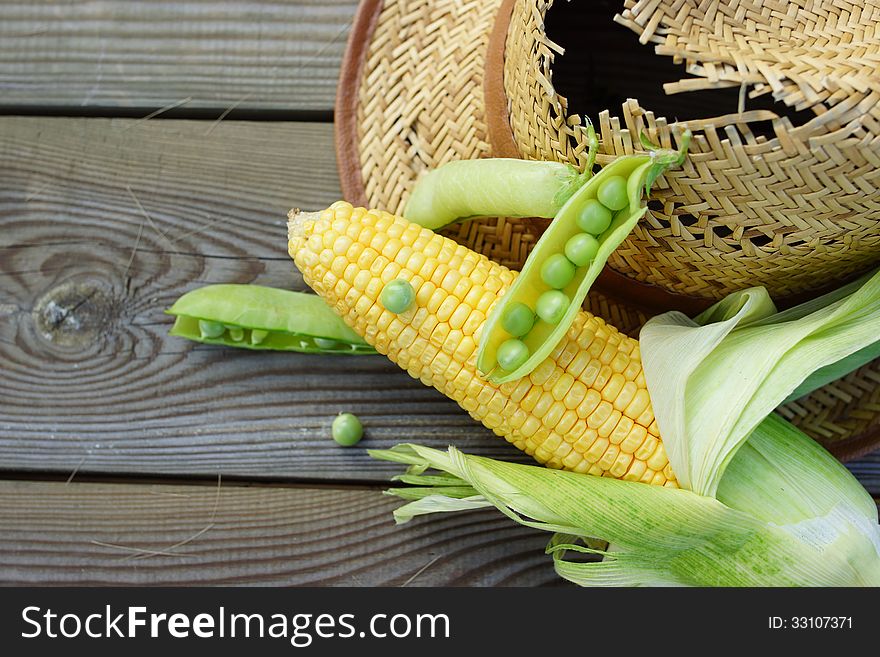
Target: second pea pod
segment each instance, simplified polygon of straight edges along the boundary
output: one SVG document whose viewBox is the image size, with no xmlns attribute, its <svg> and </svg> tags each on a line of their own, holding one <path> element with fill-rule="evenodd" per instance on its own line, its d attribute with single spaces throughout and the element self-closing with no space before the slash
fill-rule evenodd
<svg viewBox="0 0 880 657">
<path fill-rule="evenodd" d="M 324 354 L 372 354 L 377 353 L 316 295 L 255 285 L 219 284 L 197 288 L 181 296 L 167 312 L 176 318 L 170 334 L 199 342 L 259 350 L 290 351 Z"/>
</svg>

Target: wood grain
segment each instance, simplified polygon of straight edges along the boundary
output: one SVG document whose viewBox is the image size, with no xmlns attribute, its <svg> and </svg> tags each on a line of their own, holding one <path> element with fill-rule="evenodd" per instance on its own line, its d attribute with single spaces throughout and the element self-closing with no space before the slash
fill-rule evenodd
<svg viewBox="0 0 880 657">
<path fill-rule="evenodd" d="M 848 468 L 859 480 L 868 491 L 876 497 L 880 497 L 880 451 L 873 452 L 846 464 Z"/>
<path fill-rule="evenodd" d="M 9 482 L 0 483 L 0 585 L 245 585 L 424 586 L 555 585 L 561 583 L 544 551 L 548 534 L 516 525 L 500 513 L 489 510 L 418 519 L 396 527 L 390 513 L 400 502 L 377 491 L 358 490 L 216 486 Z"/>
<path fill-rule="evenodd" d="M 66 2 L 58 0 L 1 1 L 0 8 L 0 103 L 6 111 L 14 107 L 156 109 L 189 98 L 185 109 L 210 109 L 220 112 L 234 105 L 238 108 L 328 112 L 332 110 L 336 80 L 349 29 L 357 4 L 356 0 L 316 0 L 296 2 L 256 1 L 175 0 Z"/>
<path fill-rule="evenodd" d="M 344 451 L 328 438 L 332 417 L 343 409 L 357 413 L 368 427 L 364 447 L 386 447 L 409 440 L 445 448 L 450 443 L 483 455 L 527 458 L 474 422 L 455 403 L 417 382 L 382 357 L 327 357 L 253 352 L 197 345 L 166 335 L 172 319 L 162 312 L 183 292 L 207 283 L 234 282 L 305 288 L 286 252 L 285 214 L 289 207 L 321 208 L 339 197 L 333 159 L 331 125 L 221 122 L 207 137 L 203 122 L 72 119 L 0 118 L 0 370 L 0 468 L 10 471 L 125 473 L 308 479 L 384 480 L 398 469 L 372 461 L 361 447 Z"/>
</svg>

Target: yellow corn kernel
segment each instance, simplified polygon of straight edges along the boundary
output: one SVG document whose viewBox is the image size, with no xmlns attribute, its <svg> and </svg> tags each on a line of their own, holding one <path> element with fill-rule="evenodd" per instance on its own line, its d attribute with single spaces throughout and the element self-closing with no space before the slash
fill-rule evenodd
<svg viewBox="0 0 880 657">
<path fill-rule="evenodd" d="M 602 400 L 586 420 L 590 428 L 597 429 L 603 425 L 604 425 L 611 416 L 614 411 L 613 407 L 609 402 Z"/>
<path fill-rule="evenodd" d="M 648 434 L 644 441 L 634 453 L 635 457 L 638 459 L 647 461 L 656 449 L 659 442 L 657 438 L 649 434 Z"/>
<path fill-rule="evenodd" d="M 571 361 L 566 370 L 573 376 L 586 385 L 591 384 L 587 381 L 587 377 L 582 376 L 588 366 L 592 360 L 587 352 L 579 350 Z"/>
<path fill-rule="evenodd" d="M 573 449 L 566 457 L 562 459 L 563 468 L 571 470 L 578 466 L 583 460 L 582 455 Z"/>
<path fill-rule="evenodd" d="M 636 384 L 632 381 L 626 381 L 615 399 L 613 403 L 616 409 L 624 412 L 629 405 L 633 400 L 638 391 Z"/>
<path fill-rule="evenodd" d="M 571 436 L 572 440 L 569 442 L 573 442 L 576 437 L 575 435 L 570 433 L 571 430 L 575 425 L 579 418 L 575 412 L 571 410 L 565 409 L 563 404 L 563 412 L 556 424 L 556 430 L 560 432 L 565 436 Z"/>
<path fill-rule="evenodd" d="M 647 459 L 647 465 L 653 469 L 659 471 L 661 471 L 668 463 L 663 445 L 659 442 L 651 457 Z"/>
<path fill-rule="evenodd" d="M 623 410 L 624 414 L 630 417 L 638 419 L 650 406 L 650 399 L 647 390 L 634 385 L 635 392 L 630 402 Z M 653 421 L 653 417 L 650 419 Z"/>
<path fill-rule="evenodd" d="M 595 465 L 601 469 L 603 473 L 608 472 L 614 463 L 619 453 L 619 447 L 615 445 L 608 445 L 605 451 Z"/>
<path fill-rule="evenodd" d="M 588 389 L 584 384 L 579 381 L 575 380 L 566 394 L 563 401 L 567 408 L 574 410 L 584 399 L 587 393 Z"/>
<path fill-rule="evenodd" d="M 561 401 L 565 398 L 575 381 L 573 376 L 567 373 L 562 373 L 556 381 L 551 391 L 554 397 L 557 401 Z"/>
<path fill-rule="evenodd" d="M 634 425 L 634 421 L 630 418 L 622 415 L 619 419 L 616 425 L 612 431 L 609 437 L 612 444 L 622 445 L 623 442 L 630 434 L 633 430 Z"/>
<path fill-rule="evenodd" d="M 620 443 L 621 451 L 635 454 L 635 452 L 644 442 L 647 437 L 647 430 L 642 426 L 633 422 L 632 426 L 629 430 L 627 434 Z"/>
<path fill-rule="evenodd" d="M 603 424 L 597 428 L 599 435 L 604 438 L 610 438 L 618 425 L 622 417 L 622 413 L 612 408 L 611 414 Z"/>
<path fill-rule="evenodd" d="M 546 426 L 551 427 L 555 429 L 559 429 L 559 423 L 566 410 L 564 405 L 558 401 L 553 401 L 543 419 Z"/>
<path fill-rule="evenodd" d="M 622 478 L 625 480 L 634 481 L 639 481 L 644 474 L 647 468 L 647 465 L 644 461 L 633 459 L 629 468 Z"/>
<path fill-rule="evenodd" d="M 602 397 L 613 404 L 616 409 L 617 407 L 616 400 L 621 393 L 626 382 L 622 374 L 614 373 L 611 376 L 605 386 L 601 390 Z"/>
<path fill-rule="evenodd" d="M 619 452 L 616 457 L 613 463 L 608 470 L 609 473 L 616 478 L 623 478 L 626 474 L 629 467 L 634 458 L 632 454 L 628 454 L 623 452 Z"/>
<path fill-rule="evenodd" d="M 590 388 L 587 391 L 585 396 L 577 408 L 578 415 L 582 418 L 590 418 L 596 409 L 602 401 L 602 398 L 600 393 L 594 389 Z"/>
<path fill-rule="evenodd" d="M 585 454 L 592 465 L 599 467 L 598 463 L 608 448 L 609 446 L 609 442 L 606 438 L 597 437 Z M 600 467 L 600 471 L 605 469 Z"/>
</svg>

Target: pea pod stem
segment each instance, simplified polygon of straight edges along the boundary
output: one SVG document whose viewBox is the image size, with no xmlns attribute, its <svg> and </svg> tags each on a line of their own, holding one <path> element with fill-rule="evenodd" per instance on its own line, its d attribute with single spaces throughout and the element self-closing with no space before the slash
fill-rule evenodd
<svg viewBox="0 0 880 657">
<path fill-rule="evenodd" d="M 169 334 L 208 344 L 216 344 L 258 350 L 293 351 L 305 353 L 332 354 L 372 354 L 376 352 L 316 295 L 254 285 L 210 285 L 196 289 L 180 297 L 166 312 L 177 317 Z"/>
</svg>

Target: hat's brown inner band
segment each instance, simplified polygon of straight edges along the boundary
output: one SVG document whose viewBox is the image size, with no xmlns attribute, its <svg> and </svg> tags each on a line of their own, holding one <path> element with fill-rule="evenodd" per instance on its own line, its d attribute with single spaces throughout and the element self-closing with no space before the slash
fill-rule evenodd
<svg viewBox="0 0 880 657">
<path fill-rule="evenodd" d="M 486 114 L 485 118 L 490 146 L 494 157 L 515 158 L 522 157 L 514 138 L 509 119 L 508 101 L 504 88 L 504 57 L 508 30 L 516 0 L 504 0 L 500 6 L 488 41 L 483 80 L 484 104 Z"/>
<path fill-rule="evenodd" d="M 337 166 L 343 197 L 351 203 L 358 206 L 366 206 L 367 202 L 362 174 L 357 125 L 357 111 L 360 86 L 367 54 L 383 5 L 383 0 L 361 0 L 355 16 L 344 56 L 338 81 L 334 114 L 334 129 Z"/>
</svg>

